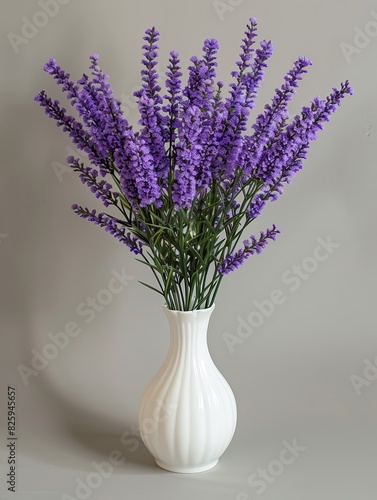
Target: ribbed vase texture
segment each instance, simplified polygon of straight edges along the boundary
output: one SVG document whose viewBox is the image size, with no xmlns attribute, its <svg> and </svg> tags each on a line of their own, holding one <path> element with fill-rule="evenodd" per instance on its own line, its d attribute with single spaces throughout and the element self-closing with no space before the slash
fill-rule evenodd
<svg viewBox="0 0 377 500">
<path fill-rule="evenodd" d="M 170 332 L 170 348 L 165 362 L 147 387 L 142 397 L 139 410 L 139 425 L 142 439 L 159 466 L 169 471 L 185 473 L 202 472 L 215 466 L 219 458 L 227 448 L 234 434 L 237 418 L 236 402 L 232 390 L 215 365 L 208 350 L 207 339 L 208 325 L 214 306 L 208 309 L 184 312 L 163 308 L 169 322 Z"/>
</svg>

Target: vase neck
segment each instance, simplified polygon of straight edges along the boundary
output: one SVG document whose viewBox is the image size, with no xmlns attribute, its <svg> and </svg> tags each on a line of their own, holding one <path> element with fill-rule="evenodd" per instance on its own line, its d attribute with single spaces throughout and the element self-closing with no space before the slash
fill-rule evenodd
<svg viewBox="0 0 377 500">
<path fill-rule="evenodd" d="M 201 358 L 209 356 L 207 344 L 207 334 L 210 318 L 215 306 L 210 307 L 212 308 L 190 311 L 175 311 L 163 308 L 169 322 L 170 332 L 170 355 L 183 358 L 192 356 Z"/>
</svg>

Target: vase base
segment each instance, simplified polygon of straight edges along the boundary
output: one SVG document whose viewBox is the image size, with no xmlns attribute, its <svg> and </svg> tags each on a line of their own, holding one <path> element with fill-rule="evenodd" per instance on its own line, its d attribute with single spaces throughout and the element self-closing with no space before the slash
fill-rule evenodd
<svg viewBox="0 0 377 500">
<path fill-rule="evenodd" d="M 161 468 L 166 470 L 170 472 L 181 473 L 183 474 L 188 473 L 197 473 L 204 472 L 211 469 L 216 466 L 217 462 L 218 464 L 218 459 L 216 460 L 200 466 L 186 467 L 179 467 L 172 465 L 166 464 L 158 460 L 155 460 L 157 465 Z"/>
</svg>

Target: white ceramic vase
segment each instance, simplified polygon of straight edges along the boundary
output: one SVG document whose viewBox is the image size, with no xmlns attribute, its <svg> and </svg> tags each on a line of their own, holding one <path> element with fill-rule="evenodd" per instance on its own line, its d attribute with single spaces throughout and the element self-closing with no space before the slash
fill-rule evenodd
<svg viewBox="0 0 377 500">
<path fill-rule="evenodd" d="M 169 471 L 183 473 L 203 472 L 214 467 L 232 439 L 235 430 L 237 418 L 236 404 L 233 392 L 225 379 L 215 365 L 208 350 L 207 341 L 208 325 L 214 306 L 210 308 L 186 312 L 169 310 L 165 306 L 164 311 L 168 319 L 170 328 L 170 348 L 165 362 L 145 390 L 141 400 L 139 411 L 139 427 L 143 441 L 159 466 Z"/>
</svg>

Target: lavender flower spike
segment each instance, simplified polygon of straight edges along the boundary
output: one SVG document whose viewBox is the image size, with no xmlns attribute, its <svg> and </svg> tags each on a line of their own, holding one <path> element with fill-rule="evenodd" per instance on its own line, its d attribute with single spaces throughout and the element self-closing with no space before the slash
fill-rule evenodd
<svg viewBox="0 0 377 500">
<path fill-rule="evenodd" d="M 107 207 L 111 205 L 117 206 L 117 201 L 120 193 L 113 192 L 113 186 L 105 180 L 98 180 L 98 173 L 96 169 L 85 165 L 78 159 L 68 155 L 67 162 L 73 170 L 80 173 L 81 182 L 89 187 L 91 192 L 95 194 L 96 198 L 101 200 L 104 206 Z"/>
<path fill-rule="evenodd" d="M 239 250 L 234 254 L 229 254 L 221 264 L 218 268 L 218 272 L 222 275 L 226 275 L 240 267 L 250 255 L 256 254 L 260 254 L 267 245 L 269 239 L 275 240 L 276 236 L 280 232 L 274 224 L 271 229 L 267 229 L 265 233 L 261 232 L 259 240 L 258 241 L 254 235 L 250 237 L 251 241 L 247 240 L 243 241 L 244 248 Z"/>
<path fill-rule="evenodd" d="M 113 217 L 107 216 L 106 214 L 102 213 L 97 214 L 96 209 L 91 211 L 87 208 L 84 208 L 76 204 L 72 204 L 72 209 L 77 215 L 94 223 L 95 224 L 105 228 L 105 231 L 110 233 L 122 243 L 124 243 L 130 250 L 132 252 L 136 254 L 142 254 L 142 248 L 144 245 L 140 240 L 129 232 L 126 233 L 126 227 L 119 228 L 119 222 Z"/>
<path fill-rule="evenodd" d="M 200 126 L 200 109 L 196 106 L 192 105 L 187 110 L 183 118 L 182 126 L 179 131 L 179 141 L 176 147 L 177 151 L 177 169 L 175 173 L 175 180 L 172 189 L 172 198 L 177 210 L 182 207 L 187 208 L 192 204 L 196 194 L 196 179 L 198 171 L 200 167 L 201 155 L 201 146 L 198 140 L 201 131 Z"/>
<path fill-rule="evenodd" d="M 170 130 L 170 141 L 173 142 L 176 138 L 176 129 L 180 127 L 179 113 L 182 100 L 181 78 L 182 76 L 180 65 L 179 54 L 175 51 L 171 51 L 169 61 L 168 70 L 165 74 L 167 78 L 165 83 L 167 91 L 167 94 L 163 97 L 169 102 L 161 108 L 162 110 L 168 114 L 168 120 L 169 118 L 168 126 Z"/>
<path fill-rule="evenodd" d="M 300 57 L 295 61 L 293 69 L 289 71 L 284 78 L 284 82 L 280 89 L 276 89 L 274 97 L 271 104 L 265 105 L 264 112 L 258 116 L 254 125 L 253 124 L 254 133 L 248 140 L 246 144 L 248 151 L 246 154 L 248 165 L 258 165 L 255 175 L 265 181 L 266 165 L 266 155 L 268 155 L 272 144 L 276 141 L 276 136 L 279 136 L 279 132 L 284 129 L 288 116 L 288 104 L 295 92 L 299 82 L 307 71 L 307 67 L 313 63 L 305 57 Z"/>
<path fill-rule="evenodd" d="M 254 100 L 261 81 L 264 75 L 263 69 L 267 66 L 266 61 L 271 57 L 273 50 L 272 42 L 262 41 L 252 64 L 250 71 L 245 74 L 243 72 L 246 68 L 246 61 L 240 67 L 240 72 L 233 72 L 232 75 L 238 78 L 237 83 L 230 84 L 230 97 L 226 99 L 225 108 L 227 114 L 226 121 L 226 126 L 218 140 L 219 144 L 218 154 L 215 163 L 215 169 L 220 172 L 225 171 L 225 179 L 232 180 L 236 167 L 243 164 L 245 160 L 245 155 L 242 156 L 244 139 L 241 134 L 247 130 L 247 121 L 250 111 L 254 106 Z M 249 46 L 245 43 L 243 47 L 244 51 L 248 50 L 252 43 L 252 38 L 249 41 Z M 250 54 L 243 53 L 240 58 L 248 61 Z M 254 36 L 253 31 L 246 33 L 250 38 Z"/>
</svg>

